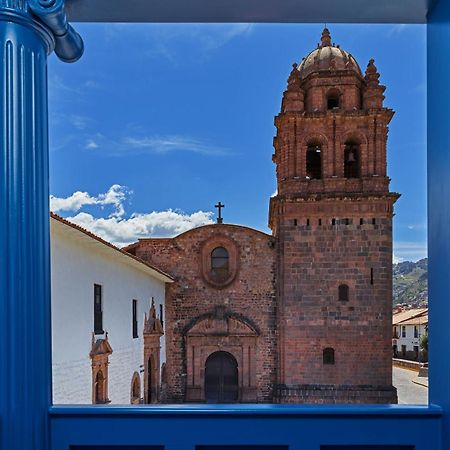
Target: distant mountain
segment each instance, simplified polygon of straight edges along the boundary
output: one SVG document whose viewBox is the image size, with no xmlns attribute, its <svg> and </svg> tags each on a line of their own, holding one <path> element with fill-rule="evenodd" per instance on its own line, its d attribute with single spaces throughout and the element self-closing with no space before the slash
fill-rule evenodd
<svg viewBox="0 0 450 450">
<path fill-rule="evenodd" d="M 405 303 L 416 307 L 423 306 L 427 306 L 428 302 L 428 282 L 427 278 L 428 274 L 428 259 L 424 258 L 416 262 L 405 261 L 393 265 L 393 305 Z"/>
</svg>

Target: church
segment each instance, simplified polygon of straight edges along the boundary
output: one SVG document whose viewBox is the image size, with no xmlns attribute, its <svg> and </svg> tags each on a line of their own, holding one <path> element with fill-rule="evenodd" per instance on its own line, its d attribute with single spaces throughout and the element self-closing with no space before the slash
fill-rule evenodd
<svg viewBox="0 0 450 450">
<path fill-rule="evenodd" d="M 277 192 L 270 200 L 269 219 L 270 235 L 244 226 L 223 223 L 221 218 L 214 224 L 193 229 L 173 238 L 147 238 L 130 245 L 125 250 L 170 275 L 175 281 L 166 287 L 165 309 L 166 368 L 162 382 L 165 401 L 172 403 L 196 402 L 219 403 L 397 403 L 396 389 L 392 386 L 391 347 L 392 267 L 392 230 L 393 206 L 399 195 L 389 191 L 386 152 L 388 125 L 395 112 L 383 105 L 385 87 L 380 84 L 378 70 L 371 58 L 364 74 L 354 57 L 331 40 L 329 29 L 324 28 L 319 45 L 298 64 L 294 64 L 281 103 L 281 111 L 275 118 L 276 133 L 272 158 L 276 168 Z"/>
</svg>

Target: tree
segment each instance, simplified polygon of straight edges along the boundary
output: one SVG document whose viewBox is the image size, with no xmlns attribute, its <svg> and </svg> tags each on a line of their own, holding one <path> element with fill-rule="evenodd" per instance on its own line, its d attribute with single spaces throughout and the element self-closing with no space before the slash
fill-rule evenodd
<svg viewBox="0 0 450 450">
<path fill-rule="evenodd" d="M 422 351 L 428 352 L 428 332 L 421 337 L 420 343 L 420 347 Z"/>
</svg>

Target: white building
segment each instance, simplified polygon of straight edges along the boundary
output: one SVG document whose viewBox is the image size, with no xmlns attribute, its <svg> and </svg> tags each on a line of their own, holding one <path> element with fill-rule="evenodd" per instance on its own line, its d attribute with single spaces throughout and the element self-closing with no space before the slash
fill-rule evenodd
<svg viewBox="0 0 450 450">
<path fill-rule="evenodd" d="M 52 325 L 53 341 L 53 403 L 78 404 L 105 403 L 126 404 L 144 402 L 152 403 L 159 401 L 161 394 L 161 376 L 165 359 L 165 344 L 163 331 L 165 284 L 173 281 L 170 276 L 136 257 L 125 252 L 78 226 L 52 213 L 51 220 Z"/>
<path fill-rule="evenodd" d="M 393 337 L 392 341 L 394 357 L 418 361 L 419 359 L 423 361 L 422 355 L 420 351 L 420 340 L 428 331 L 428 308 L 419 308 L 400 311 L 393 314 Z"/>
</svg>

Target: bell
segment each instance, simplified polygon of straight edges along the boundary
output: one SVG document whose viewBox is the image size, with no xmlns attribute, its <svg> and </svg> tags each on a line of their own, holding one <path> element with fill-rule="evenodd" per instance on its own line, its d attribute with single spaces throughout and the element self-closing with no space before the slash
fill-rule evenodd
<svg viewBox="0 0 450 450">
<path fill-rule="evenodd" d="M 355 158 L 355 156 L 352 150 L 351 149 L 348 155 L 347 162 L 352 163 L 356 161 Z"/>
</svg>

